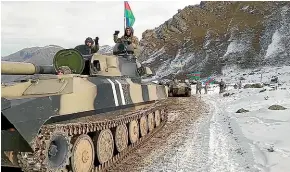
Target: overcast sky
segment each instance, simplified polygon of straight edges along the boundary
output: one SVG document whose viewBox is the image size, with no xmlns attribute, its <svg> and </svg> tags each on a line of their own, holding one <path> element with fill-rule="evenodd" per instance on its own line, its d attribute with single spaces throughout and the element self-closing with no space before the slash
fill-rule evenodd
<svg viewBox="0 0 290 172">
<path fill-rule="evenodd" d="M 1 56 L 5 56 L 11 54 L 24 48 L 36 46 L 43 46 L 51 44 L 59 45 L 65 48 L 72 48 L 79 44 L 83 44 L 86 37 L 90 36 L 94 38 L 98 35 L 100 45 L 113 45 L 113 34 L 115 30 L 120 30 L 120 35 L 123 34 L 124 22 L 124 8 L 123 1 L 109 1 L 105 2 L 99 1 L 70 1 L 32 2 L 17 2 L 1 1 Z M 185 6 L 199 4 L 201 1 L 189 0 L 173 1 L 129 1 L 132 10 L 136 20 L 134 25 L 135 35 L 140 39 L 143 32 L 147 29 L 153 29 L 163 23 L 177 13 L 177 9 L 183 9 Z"/>
</svg>

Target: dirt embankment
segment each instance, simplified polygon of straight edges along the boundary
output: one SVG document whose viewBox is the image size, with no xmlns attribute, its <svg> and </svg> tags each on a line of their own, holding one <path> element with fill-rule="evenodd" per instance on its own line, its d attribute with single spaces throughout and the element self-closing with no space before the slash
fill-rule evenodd
<svg viewBox="0 0 290 172">
<path fill-rule="evenodd" d="M 147 167 L 155 163 L 153 157 L 159 156 L 163 156 L 162 153 L 169 151 L 170 147 L 175 147 L 182 143 L 179 133 L 185 126 L 195 121 L 205 112 L 207 108 L 204 102 L 200 98 L 196 97 L 191 97 L 189 98 L 171 98 L 168 100 L 170 105 L 169 106 L 169 110 L 168 121 L 166 125 L 151 139 L 140 148 L 115 167 L 110 169 L 110 171 L 131 171 L 129 172 L 136 171 L 143 171 Z"/>
</svg>

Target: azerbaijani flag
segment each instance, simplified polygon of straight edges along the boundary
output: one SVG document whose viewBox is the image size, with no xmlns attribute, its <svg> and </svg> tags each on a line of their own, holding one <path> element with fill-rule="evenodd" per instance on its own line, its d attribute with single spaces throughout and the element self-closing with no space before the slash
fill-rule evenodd
<svg viewBox="0 0 290 172">
<path fill-rule="evenodd" d="M 206 81 L 203 83 L 208 84 L 213 84 L 215 80 L 214 78 L 210 77 L 208 77 Z"/>
<path fill-rule="evenodd" d="M 186 75 L 189 76 L 189 77 L 191 80 L 195 79 L 196 80 L 200 80 L 200 72 L 194 72 Z"/>
<path fill-rule="evenodd" d="M 132 27 L 135 21 L 135 18 L 128 2 L 129 1 L 124 1 L 124 5 L 125 9 L 124 10 L 125 26 L 128 27 Z"/>
</svg>

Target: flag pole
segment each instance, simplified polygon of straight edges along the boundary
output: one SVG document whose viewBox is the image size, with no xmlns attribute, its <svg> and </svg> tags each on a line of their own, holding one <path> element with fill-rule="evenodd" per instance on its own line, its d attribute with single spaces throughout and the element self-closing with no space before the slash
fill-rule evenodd
<svg viewBox="0 0 290 172">
<path fill-rule="evenodd" d="M 125 32 L 126 24 L 126 18 L 124 16 L 124 30 Z"/>
<path fill-rule="evenodd" d="M 126 6 L 125 8 L 126 4 L 126 1 L 124 1 L 124 31 L 125 33 L 126 23 L 126 14 L 125 16 Z"/>
</svg>

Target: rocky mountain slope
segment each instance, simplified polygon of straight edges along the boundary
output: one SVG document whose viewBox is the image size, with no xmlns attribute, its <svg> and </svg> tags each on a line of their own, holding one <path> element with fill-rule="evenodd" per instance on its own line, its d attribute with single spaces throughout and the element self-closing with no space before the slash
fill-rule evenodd
<svg viewBox="0 0 290 172">
<path fill-rule="evenodd" d="M 37 47 L 25 48 L 17 52 L 7 56 L 2 57 L 1 60 L 7 61 L 22 62 L 29 62 L 34 63 L 40 65 L 51 65 L 54 56 L 59 50 L 64 49 L 64 48 L 57 45 L 47 45 L 49 46 L 41 47 Z M 112 51 L 112 47 L 107 45 L 102 45 L 104 46 L 100 46 L 98 53 L 103 54 L 110 54 Z"/>
<path fill-rule="evenodd" d="M 140 41 L 141 49 L 141 55 L 140 60 L 145 66 L 150 66 L 157 75 L 156 78 L 172 78 L 173 76 L 184 77 L 186 73 L 196 71 L 201 71 L 201 76 L 217 75 L 222 74 L 223 68 L 234 68 L 247 69 L 260 68 L 268 65 L 273 66 L 290 65 L 290 2 L 252 2 L 248 1 L 240 2 L 202 2 L 198 5 L 185 7 L 170 19 L 153 30 L 145 30 Z M 48 45 L 50 46 L 27 48 L 10 55 L 2 58 L 2 60 L 31 62 L 41 65 L 48 65 L 52 63 L 52 59 L 55 53 L 62 48 L 56 45 Z M 112 54 L 112 46 L 105 45 L 100 47 L 99 53 L 104 54 Z M 7 76 L 2 76 L 2 80 Z"/>
<path fill-rule="evenodd" d="M 53 56 L 57 53 L 56 52 L 64 48 L 61 47 L 56 45 L 48 45 L 50 46 L 40 47 L 36 47 L 26 48 L 19 51 L 10 55 L 6 56 L 1 58 L 2 61 L 23 62 L 34 63 L 32 64 L 43 65 L 51 65 L 53 60 Z M 9 75 L 1 75 L 1 82 L 9 82 L 14 80 L 17 79 L 25 77 L 26 76 L 18 75 L 13 76 Z"/>
<path fill-rule="evenodd" d="M 141 58 L 143 64 L 147 64 L 155 70 L 159 78 L 170 77 L 174 75 L 183 76 L 186 72 L 201 71 L 201 76 L 206 76 L 216 74 L 221 74 L 223 66 L 229 66 L 233 65 L 242 68 L 255 68 L 267 65 L 290 65 L 290 2 L 216 2 L 213 1 L 209 2 L 202 2 L 198 5 L 185 7 L 170 19 L 158 27 L 152 30 L 146 30 L 143 34 L 140 42 L 142 46 Z"/>
</svg>

